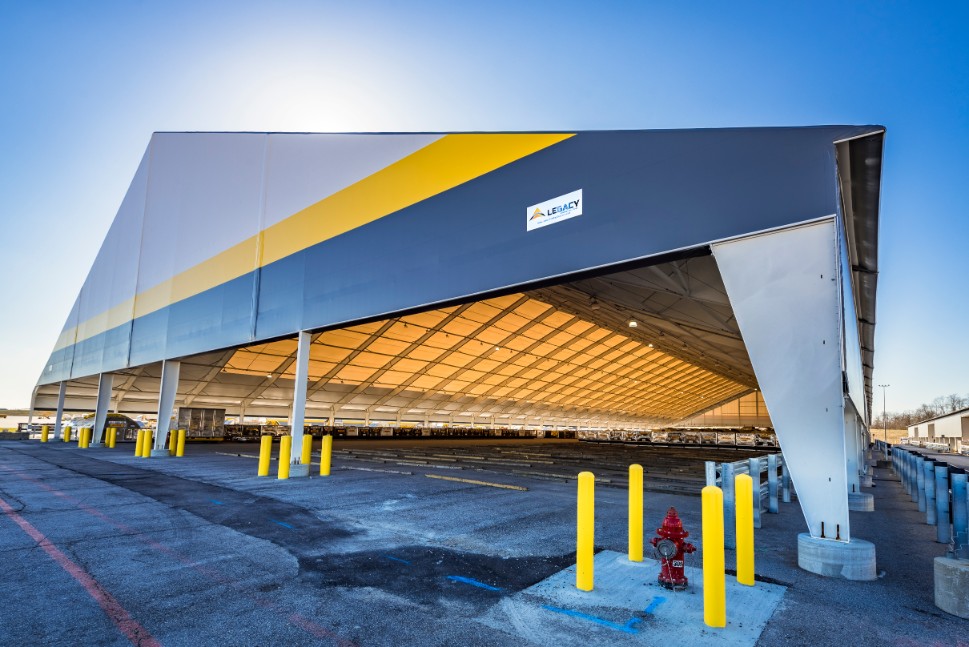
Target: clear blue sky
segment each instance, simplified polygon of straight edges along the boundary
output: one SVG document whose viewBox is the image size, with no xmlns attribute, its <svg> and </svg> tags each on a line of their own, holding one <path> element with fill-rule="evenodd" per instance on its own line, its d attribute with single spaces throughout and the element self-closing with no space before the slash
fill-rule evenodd
<svg viewBox="0 0 969 647">
<path fill-rule="evenodd" d="M 481 2 L 475 9 L 457 2 L 19 2 L 0 0 L 0 213 L 3 235 L 0 263 L 0 407 L 24 406 L 154 130 L 283 130 L 308 131 L 600 129 L 878 123 L 888 126 L 884 169 L 875 381 L 890 383 L 889 410 L 911 408 L 940 394 L 969 392 L 969 345 L 963 341 L 969 310 L 965 287 L 969 192 L 969 4 L 872 2 L 758 3 Z"/>
</svg>

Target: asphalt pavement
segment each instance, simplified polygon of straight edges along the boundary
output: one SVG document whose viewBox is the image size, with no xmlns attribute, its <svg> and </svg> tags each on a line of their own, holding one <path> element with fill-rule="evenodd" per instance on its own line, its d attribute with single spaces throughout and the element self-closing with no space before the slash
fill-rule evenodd
<svg viewBox="0 0 969 647">
<path fill-rule="evenodd" d="M 560 475 L 546 476 L 547 462 L 524 469 L 488 469 L 453 457 L 494 451 L 463 440 L 456 449 L 442 444 L 440 464 L 413 460 L 363 461 L 349 449 L 381 450 L 373 441 L 337 443 L 332 476 L 284 480 L 256 477 L 256 445 L 189 445 L 186 458 L 134 458 L 131 444 L 82 450 L 70 443 L 0 442 L 0 549 L 4 563 L 0 612 L 0 645 L 320 645 L 517 645 L 554 643 L 499 612 L 574 563 L 575 483 Z M 809 574 L 796 567 L 796 535 L 805 525 L 796 501 L 767 516 L 757 534 L 757 576 L 787 590 L 756 642 L 760 645 L 966 645 L 968 622 L 943 613 L 932 604 L 932 559 L 946 551 L 888 469 L 875 470 L 875 513 L 851 513 L 852 534 L 876 543 L 880 578 L 873 582 L 846 582 Z M 615 484 L 601 484 L 596 491 L 596 549 L 626 551 L 626 491 Z M 701 545 L 699 496 L 646 491 L 646 539 L 670 506 L 677 507 L 694 543 Z M 579 614 L 560 618 L 575 644 L 651 643 L 646 622 L 635 636 Z M 617 448 L 599 450 L 574 443 L 544 444 L 509 441 L 508 450 L 533 459 L 549 448 L 583 457 L 574 467 L 596 471 L 596 460 L 613 465 Z M 699 558 L 687 564 L 689 577 L 700 578 Z M 653 448 L 629 453 L 646 465 Z M 727 551 L 727 569 L 733 568 L 733 552 Z M 415 451 L 431 447 L 414 440 Z"/>
</svg>

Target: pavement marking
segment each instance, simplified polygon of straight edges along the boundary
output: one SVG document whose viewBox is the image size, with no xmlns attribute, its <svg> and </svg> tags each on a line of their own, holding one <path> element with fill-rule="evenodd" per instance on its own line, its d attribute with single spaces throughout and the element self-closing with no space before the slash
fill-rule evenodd
<svg viewBox="0 0 969 647">
<path fill-rule="evenodd" d="M 648 606 L 644 609 L 644 613 L 650 614 L 654 612 L 656 608 L 657 608 L 666 601 L 666 598 L 659 596 L 652 600 Z"/>
<path fill-rule="evenodd" d="M 542 608 L 551 611 L 572 617 L 584 620 L 622 632 L 632 634 L 638 634 L 639 630 L 634 627 L 641 620 L 638 618 L 633 618 L 623 625 L 588 614 L 573 610 L 556 607 L 549 605 L 542 605 Z"/>
<path fill-rule="evenodd" d="M 160 643 L 139 623 L 129 613 L 96 579 L 61 551 L 42 533 L 14 510 L 4 499 L 0 498 L 0 509 L 43 549 L 48 555 L 81 585 L 132 644 L 142 647 L 162 647 Z"/>
<path fill-rule="evenodd" d="M 253 595 L 243 583 L 222 573 L 218 570 L 199 563 L 169 547 L 154 540 L 145 533 L 119 521 L 67 494 L 49 485 L 11 468 L 0 465 L 2 469 L 59 497 L 72 502 L 82 511 L 111 525 L 146 544 L 157 551 L 167 555 L 210 578 L 235 589 L 258 605 L 277 614 L 281 614 L 287 610 L 279 604 L 261 596 Z M 290 623 L 319 638 L 327 638 L 342 647 L 357 647 L 355 643 L 297 613 L 291 613 L 285 617 Z M 151 647 L 160 643 L 139 643 Z"/>
<path fill-rule="evenodd" d="M 276 520 L 270 519 L 273 523 L 277 524 L 291 530 L 294 529 L 294 528 L 295 527 L 288 523 Z"/>
<path fill-rule="evenodd" d="M 225 505 L 224 502 L 212 499 L 213 500 L 209 500 L 214 504 L 219 505 Z"/>
<path fill-rule="evenodd" d="M 413 472 L 387 469 L 368 468 L 360 467 L 347 466 L 343 466 L 338 469 L 351 470 L 386 473 L 406 475 L 413 475 Z"/>
<path fill-rule="evenodd" d="M 449 575 L 446 579 L 453 581 L 470 585 L 492 591 L 502 591 L 502 588 L 492 586 L 474 579 L 461 576 Z"/>
<path fill-rule="evenodd" d="M 402 563 L 406 565 L 411 565 L 411 562 L 406 560 L 389 555 L 384 554 L 383 557 L 390 560 Z"/>
<path fill-rule="evenodd" d="M 455 477 L 451 477 L 433 474 L 425 474 L 426 477 L 435 479 L 451 481 L 506 489 L 521 491 L 528 491 L 527 487 L 521 486 L 498 483 L 469 479 Z"/>
</svg>

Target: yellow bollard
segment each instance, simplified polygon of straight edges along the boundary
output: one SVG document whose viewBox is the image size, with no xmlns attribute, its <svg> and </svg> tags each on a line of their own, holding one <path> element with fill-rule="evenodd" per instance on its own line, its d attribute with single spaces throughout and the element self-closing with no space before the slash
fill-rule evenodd
<svg viewBox="0 0 969 647">
<path fill-rule="evenodd" d="M 140 458 L 142 451 L 142 447 L 144 439 L 144 429 L 139 429 L 137 433 L 135 451 L 135 456 Z"/>
<path fill-rule="evenodd" d="M 154 440 L 153 435 L 153 430 L 149 429 L 146 429 L 142 447 L 142 457 L 146 458 L 150 458 Z"/>
<path fill-rule="evenodd" d="M 280 446 L 278 464 L 278 479 L 288 479 L 290 471 L 291 450 L 292 444 L 292 436 L 285 435 L 280 438 Z"/>
<path fill-rule="evenodd" d="M 271 458 L 272 448 L 273 436 L 268 434 L 261 437 L 259 461 L 258 466 L 257 476 L 263 477 L 269 475 L 269 471 Z"/>
<path fill-rule="evenodd" d="M 176 452 L 177 440 L 177 434 L 176 430 L 172 429 L 169 432 L 169 455 L 174 456 Z"/>
<path fill-rule="evenodd" d="M 735 477 L 736 519 L 736 570 L 738 583 L 754 587 L 754 530 L 753 507 L 753 480 L 750 475 L 740 474 Z"/>
<path fill-rule="evenodd" d="M 643 467 L 637 463 L 629 466 L 628 521 L 628 557 L 630 561 L 643 562 Z"/>
<path fill-rule="evenodd" d="M 71 442 L 72 429 L 70 425 L 64 427 L 63 434 L 63 442 L 67 443 Z"/>
<path fill-rule="evenodd" d="M 593 590 L 594 568 L 594 485 L 595 481 L 593 473 L 585 471 L 578 475 L 577 529 L 576 580 L 576 588 L 585 591 Z"/>
<path fill-rule="evenodd" d="M 48 443 L 49 430 L 49 426 L 44 424 L 41 428 L 41 443 Z"/>
<path fill-rule="evenodd" d="M 704 621 L 708 627 L 726 627 L 725 598 L 725 566 L 724 545 L 723 490 L 714 486 L 707 486 L 702 489 L 702 529 Z"/>
<path fill-rule="evenodd" d="M 320 472 L 320 476 L 329 476 L 331 472 L 332 444 L 333 436 L 328 434 L 323 436 L 322 441 L 321 453 Z"/>
<path fill-rule="evenodd" d="M 108 448 L 116 448 L 118 430 L 117 426 L 109 428 L 108 441 Z"/>
<path fill-rule="evenodd" d="M 90 444 L 92 439 L 93 433 L 93 428 L 89 427 L 85 428 L 84 444 L 84 448 L 90 448 Z"/>
<path fill-rule="evenodd" d="M 177 433 L 176 451 L 175 454 L 176 457 L 184 457 L 186 438 L 187 433 L 185 429 L 179 429 Z"/>
<path fill-rule="evenodd" d="M 84 448 L 84 444 L 86 432 L 87 427 L 81 427 L 78 433 L 77 444 L 78 448 Z"/>
<path fill-rule="evenodd" d="M 308 433 L 304 433 L 302 440 L 301 464 L 306 465 L 310 465 L 311 463 L 312 449 L 313 439 L 312 435 Z"/>
</svg>

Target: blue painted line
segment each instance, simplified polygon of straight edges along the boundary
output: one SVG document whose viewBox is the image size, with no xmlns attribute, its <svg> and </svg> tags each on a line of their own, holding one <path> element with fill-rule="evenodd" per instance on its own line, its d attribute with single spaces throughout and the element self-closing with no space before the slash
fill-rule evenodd
<svg viewBox="0 0 969 647">
<path fill-rule="evenodd" d="M 220 501 L 216 500 L 212 499 L 214 500 L 209 500 L 213 503 L 217 505 L 224 505 L 224 503 Z"/>
<path fill-rule="evenodd" d="M 389 555 L 384 554 L 383 557 L 390 560 L 402 563 L 406 565 L 411 565 L 411 562 L 406 560 Z"/>
<path fill-rule="evenodd" d="M 501 591 L 501 588 L 492 586 L 474 579 L 461 576 L 449 575 L 446 579 L 457 582 L 471 585 L 477 587 L 492 591 Z"/>
<path fill-rule="evenodd" d="M 623 625 L 588 614 L 577 611 L 555 607 L 548 605 L 542 605 L 544 609 L 572 617 L 584 620 L 619 631 L 630 634 L 638 634 L 638 630 L 634 626 L 640 619 L 634 618 Z"/>
<path fill-rule="evenodd" d="M 666 598 L 659 596 L 651 601 L 649 605 L 645 608 L 644 613 L 648 614 L 652 613 L 662 604 L 666 601 Z"/>
<path fill-rule="evenodd" d="M 287 523 L 275 520 L 271 520 L 272 522 L 284 527 L 288 529 L 293 529 L 295 528 L 291 525 Z"/>
</svg>

